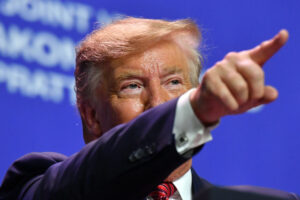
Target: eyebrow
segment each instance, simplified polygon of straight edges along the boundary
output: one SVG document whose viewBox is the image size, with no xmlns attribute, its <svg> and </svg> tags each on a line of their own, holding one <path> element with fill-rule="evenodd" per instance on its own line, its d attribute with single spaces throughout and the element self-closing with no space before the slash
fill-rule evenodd
<svg viewBox="0 0 300 200">
<path fill-rule="evenodd" d="M 121 74 L 116 77 L 116 80 L 118 83 L 124 80 L 134 78 L 138 78 L 142 79 L 144 78 L 144 74 L 143 70 L 139 70 L 133 69 L 135 70 L 127 70 Z M 159 77 L 162 78 L 163 78 L 169 75 L 174 74 L 182 74 L 183 72 L 184 71 L 180 68 L 176 66 L 172 66 L 174 67 L 167 67 L 163 68 L 161 72 Z"/>
<path fill-rule="evenodd" d="M 172 66 L 174 67 L 167 67 L 163 69 L 162 70 L 160 77 L 161 78 L 167 76 L 171 74 L 182 74 L 183 72 L 182 68 L 178 68 L 177 66 Z"/>
<path fill-rule="evenodd" d="M 120 81 L 128 79 L 133 78 L 141 78 L 143 77 L 143 73 L 142 70 L 130 70 L 128 71 L 127 71 L 117 76 L 116 79 L 117 82 L 122 82 Z"/>
</svg>

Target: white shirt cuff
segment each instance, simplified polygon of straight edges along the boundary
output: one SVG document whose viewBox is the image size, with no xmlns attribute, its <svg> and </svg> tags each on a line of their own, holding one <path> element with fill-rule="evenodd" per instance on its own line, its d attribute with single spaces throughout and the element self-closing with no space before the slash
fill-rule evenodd
<svg viewBox="0 0 300 200">
<path fill-rule="evenodd" d="M 212 140 L 212 137 L 210 131 L 216 127 L 216 125 L 208 127 L 205 127 L 198 119 L 194 113 L 189 98 L 191 93 L 195 88 L 190 90 L 184 94 L 180 97 L 177 103 L 174 123 L 173 128 L 173 133 L 175 136 L 175 140 L 176 148 L 177 152 L 181 155 L 194 148 L 198 147 L 203 144 L 207 142 Z"/>
</svg>

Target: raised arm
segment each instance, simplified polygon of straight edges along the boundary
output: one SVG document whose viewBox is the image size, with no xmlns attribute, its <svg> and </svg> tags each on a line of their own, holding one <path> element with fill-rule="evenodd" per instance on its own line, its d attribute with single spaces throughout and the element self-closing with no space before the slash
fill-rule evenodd
<svg viewBox="0 0 300 200">
<path fill-rule="evenodd" d="M 62 199 L 120 199 L 125 196 L 128 199 L 143 199 L 156 185 L 160 183 L 176 168 L 190 158 L 181 156 L 177 153 L 172 132 L 177 99 L 173 100 L 147 111 L 129 123 L 120 125 L 112 129 L 106 133 L 99 139 L 88 144 L 78 153 L 61 162 L 52 165 L 44 173 L 38 166 L 42 163 L 51 164 L 50 158 L 43 156 L 30 159 L 27 158 L 26 163 L 19 161 L 12 166 L 10 170 L 13 173 L 17 171 L 21 178 L 14 183 L 23 185 L 11 195 L 22 199 L 53 199 L 57 200 Z M 2 189 L 8 191 L 7 185 L 4 184 Z M 12 188 L 17 188 L 17 185 L 11 185 Z M 27 174 L 22 176 L 22 172 Z"/>
<path fill-rule="evenodd" d="M 265 62 L 271 58 L 286 42 L 288 38 L 288 32 L 285 30 L 281 30 L 278 34 L 271 39 L 263 42 L 252 49 L 239 52 L 231 52 L 226 55 L 223 60 L 218 62 L 206 72 L 200 85 L 190 98 L 193 109 L 199 119 L 203 122 L 208 124 L 216 122 L 222 117 L 226 115 L 242 113 L 256 106 L 272 102 L 277 98 L 278 94 L 277 90 L 274 87 L 265 85 L 264 72 L 262 68 Z"/>
</svg>

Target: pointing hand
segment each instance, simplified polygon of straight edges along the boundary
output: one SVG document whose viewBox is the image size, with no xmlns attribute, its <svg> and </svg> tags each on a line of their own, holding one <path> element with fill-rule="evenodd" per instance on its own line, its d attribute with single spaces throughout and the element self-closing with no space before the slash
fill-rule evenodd
<svg viewBox="0 0 300 200">
<path fill-rule="evenodd" d="M 264 82 L 264 72 L 262 68 L 265 62 L 271 58 L 286 42 L 288 38 L 288 32 L 285 30 L 281 30 L 278 34 L 271 39 L 263 42 L 252 49 L 239 52 L 231 52 L 226 55 L 223 60 L 219 61 L 205 73 L 201 83 L 197 89 L 190 96 L 191 103 L 194 111 L 199 120 L 206 124 L 212 123 L 218 121 L 221 117 L 226 115 L 242 113 L 256 106 L 272 102 L 277 98 L 278 94 L 277 90 L 271 86 L 266 86 Z"/>
</svg>

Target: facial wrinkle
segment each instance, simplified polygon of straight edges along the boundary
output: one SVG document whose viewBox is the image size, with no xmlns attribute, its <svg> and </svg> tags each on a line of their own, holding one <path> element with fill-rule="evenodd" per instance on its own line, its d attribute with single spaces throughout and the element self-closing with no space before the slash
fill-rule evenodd
<svg viewBox="0 0 300 200">
<path fill-rule="evenodd" d="M 155 74 L 159 73 L 159 70 L 163 65 L 164 64 L 160 58 L 159 60 L 159 56 L 158 53 L 154 51 L 150 51 L 143 54 L 142 64 L 141 64 L 145 71 L 149 73 L 153 76 Z"/>
</svg>

